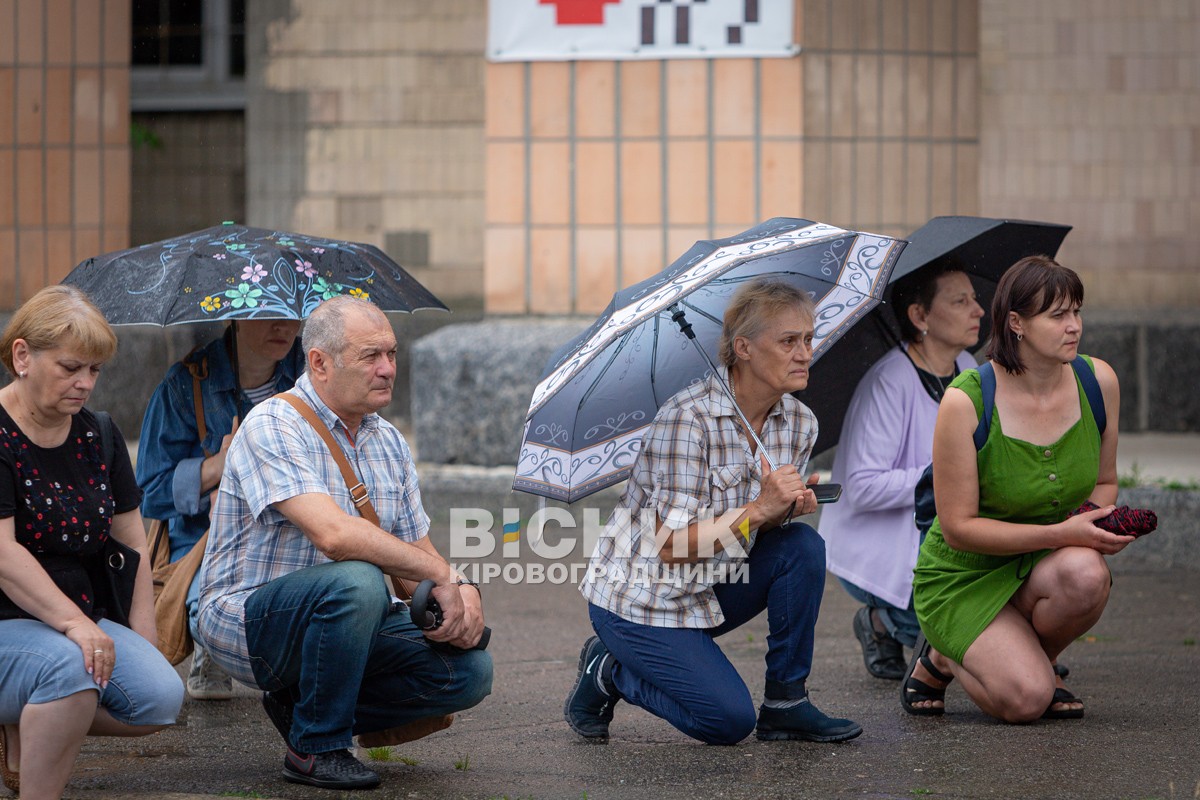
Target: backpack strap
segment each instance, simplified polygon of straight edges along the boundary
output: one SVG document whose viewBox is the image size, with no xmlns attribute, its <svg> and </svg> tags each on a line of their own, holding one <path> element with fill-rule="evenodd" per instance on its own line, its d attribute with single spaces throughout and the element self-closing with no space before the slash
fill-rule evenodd
<svg viewBox="0 0 1200 800">
<path fill-rule="evenodd" d="M 1079 380 L 1092 411 L 1100 436 L 1104 434 L 1107 421 L 1102 392 L 1094 372 L 1094 368 L 1082 355 L 1077 355 L 1073 361 L 1072 366 Z"/>
<path fill-rule="evenodd" d="M 1102 436 L 1105 431 L 1107 421 L 1102 392 L 1092 367 L 1083 356 L 1077 355 L 1072 362 L 1072 366 L 1091 408 L 1098 430 Z M 981 364 L 978 368 L 982 398 L 983 410 L 973 437 L 977 452 L 981 450 L 988 438 L 995 403 L 996 377 L 991 361 Z"/>
<path fill-rule="evenodd" d="M 978 452 L 986 444 L 990 431 L 990 425 L 994 409 L 994 405 L 996 385 L 996 378 L 993 365 L 989 361 L 983 363 L 977 368 L 980 378 L 983 409 L 973 436 L 975 447 Z"/>
</svg>

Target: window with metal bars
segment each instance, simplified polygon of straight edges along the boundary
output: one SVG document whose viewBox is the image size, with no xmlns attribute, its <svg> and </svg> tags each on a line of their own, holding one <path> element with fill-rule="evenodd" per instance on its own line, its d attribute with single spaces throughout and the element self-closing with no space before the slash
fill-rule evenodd
<svg viewBox="0 0 1200 800">
<path fill-rule="evenodd" d="M 134 110 L 174 110 L 229 109 L 244 107 L 246 0 L 132 0 L 131 101 Z"/>
</svg>

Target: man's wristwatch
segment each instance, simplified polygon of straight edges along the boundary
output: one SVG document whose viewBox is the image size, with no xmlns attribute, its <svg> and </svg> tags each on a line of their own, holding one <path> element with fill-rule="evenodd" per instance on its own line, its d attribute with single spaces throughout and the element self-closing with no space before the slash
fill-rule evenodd
<svg viewBox="0 0 1200 800">
<path fill-rule="evenodd" d="M 470 578 L 463 577 L 456 581 L 457 585 L 461 586 L 465 585 L 474 587 L 479 594 L 482 595 L 480 587 L 478 583 L 469 579 Z"/>
</svg>

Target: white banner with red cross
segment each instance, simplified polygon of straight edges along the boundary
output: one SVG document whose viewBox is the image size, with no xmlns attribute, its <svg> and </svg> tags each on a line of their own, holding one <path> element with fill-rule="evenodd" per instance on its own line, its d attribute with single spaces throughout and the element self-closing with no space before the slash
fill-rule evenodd
<svg viewBox="0 0 1200 800">
<path fill-rule="evenodd" d="M 785 57 L 797 54 L 793 31 L 793 0 L 489 0 L 488 58 L 494 61 L 592 60 L 735 57 Z"/>
</svg>

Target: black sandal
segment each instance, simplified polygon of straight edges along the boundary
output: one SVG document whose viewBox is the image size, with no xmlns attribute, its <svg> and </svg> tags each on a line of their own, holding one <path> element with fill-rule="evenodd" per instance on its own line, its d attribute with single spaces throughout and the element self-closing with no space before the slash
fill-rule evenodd
<svg viewBox="0 0 1200 800">
<path fill-rule="evenodd" d="M 1056 687 L 1051 702 L 1043 714 L 1042 719 L 1052 720 L 1071 719 L 1081 719 L 1084 715 L 1083 707 L 1077 708 L 1054 709 L 1055 705 L 1070 703 L 1083 703 L 1080 699 L 1066 688 Z"/>
<path fill-rule="evenodd" d="M 905 673 L 901 696 L 901 705 L 908 714 L 919 716 L 939 716 L 944 714 L 945 690 L 954 677 L 945 674 L 934 666 L 929 656 L 931 648 L 923 633 L 920 633 L 915 643 L 913 654 Z M 918 663 L 922 665 L 931 677 L 948 685 L 940 688 L 936 688 L 912 676 Z M 941 701 L 943 706 L 917 706 L 913 704 L 928 701 Z"/>
</svg>

